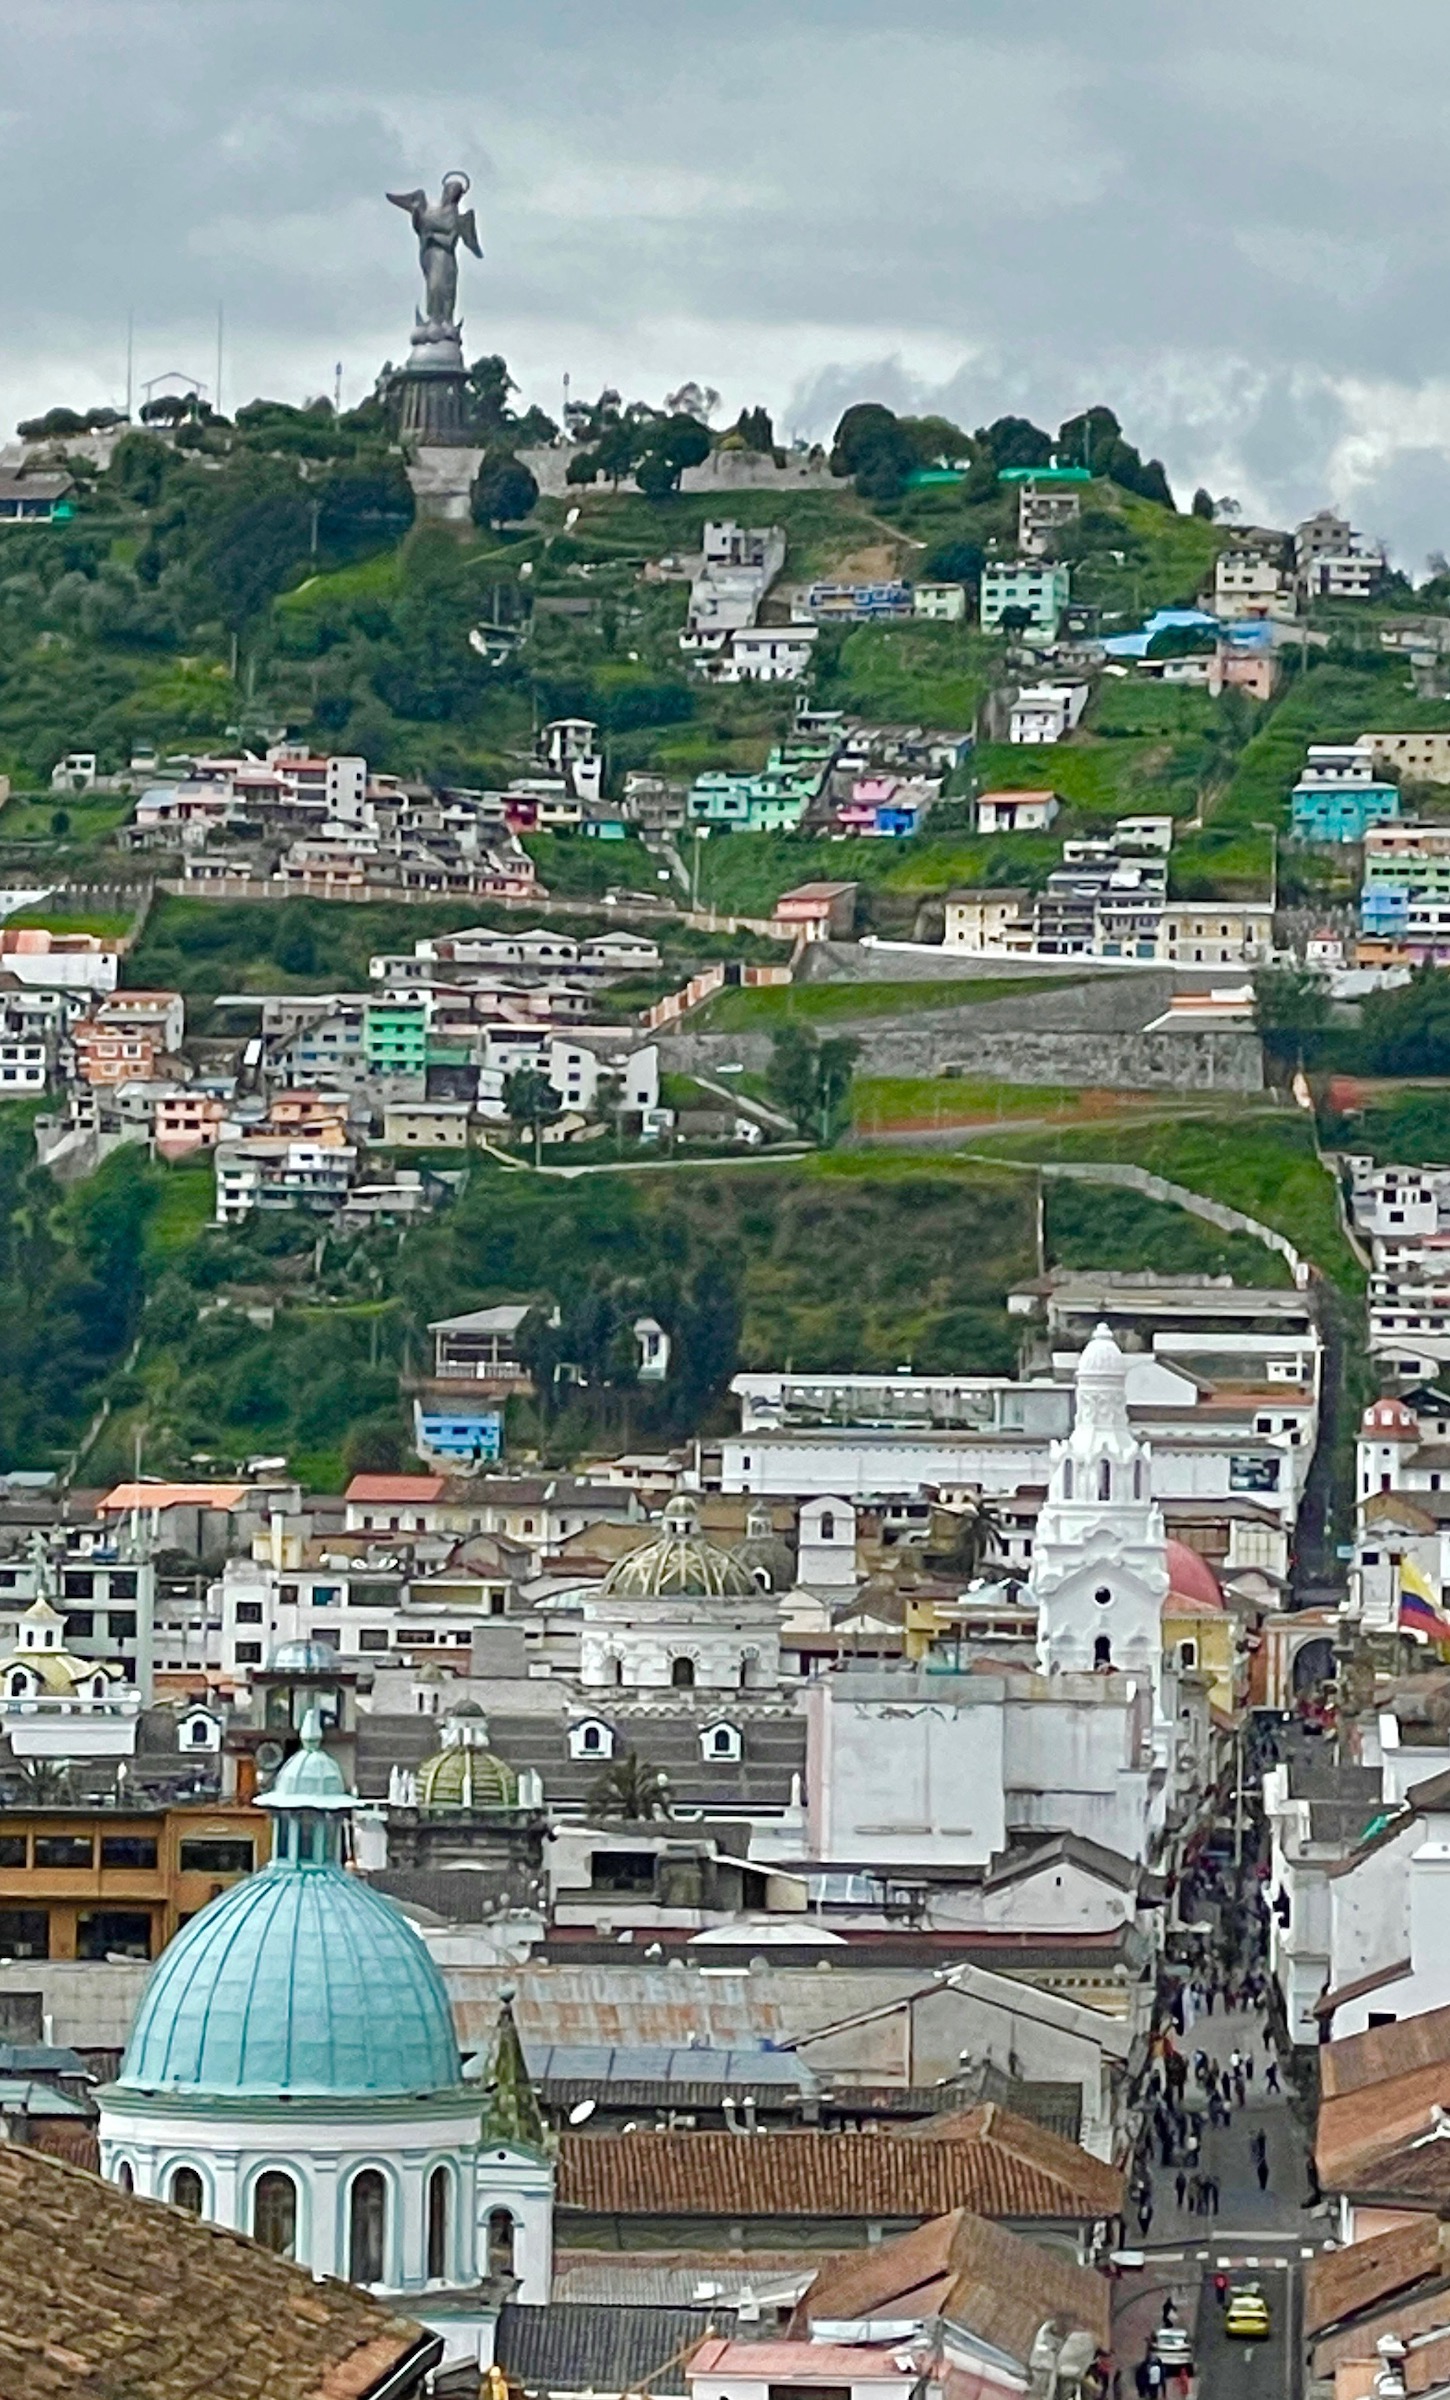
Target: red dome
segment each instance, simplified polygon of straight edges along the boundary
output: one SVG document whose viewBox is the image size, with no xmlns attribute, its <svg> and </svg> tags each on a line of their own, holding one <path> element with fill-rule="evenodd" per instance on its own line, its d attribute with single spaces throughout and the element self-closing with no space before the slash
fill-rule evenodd
<svg viewBox="0 0 1450 2400">
<path fill-rule="evenodd" d="M 1169 1539 L 1166 1544 L 1166 1561 L 1171 1593 L 1189 1598 L 1217 1609 L 1224 1607 L 1222 1591 L 1213 1569 L 1203 1556 L 1179 1541 Z"/>
</svg>

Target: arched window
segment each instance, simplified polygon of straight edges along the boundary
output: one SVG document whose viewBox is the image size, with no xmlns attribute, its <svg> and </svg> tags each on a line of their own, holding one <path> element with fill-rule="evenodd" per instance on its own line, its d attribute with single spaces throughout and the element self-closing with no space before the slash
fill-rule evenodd
<svg viewBox="0 0 1450 2400">
<path fill-rule="evenodd" d="M 200 2174 L 192 2167 L 182 2166 L 175 2171 L 171 2179 L 170 2196 L 172 2204 L 198 2217 L 204 2213 L 204 2192 Z"/>
<path fill-rule="evenodd" d="M 24 1697 L 28 1689 L 28 1676 L 22 1671 L 13 1672 L 10 1682 L 10 1692 L 13 1697 Z"/>
<path fill-rule="evenodd" d="M 1099 1462 L 1098 1475 L 1098 1500 L 1105 1502 L 1111 1500 L 1111 1466 L 1108 1460 L 1104 1459 Z"/>
<path fill-rule="evenodd" d="M 1063 1498 L 1070 1501 L 1073 1497 L 1073 1461 L 1069 1458 L 1064 1462 L 1063 1479 Z"/>
<path fill-rule="evenodd" d="M 685 1656 L 678 1656 L 673 1659 L 671 1666 L 671 1685 L 675 1688 L 692 1688 L 695 1682 L 695 1669 L 693 1661 Z"/>
<path fill-rule="evenodd" d="M 820 1539 L 824 1542 L 832 1542 L 835 1538 L 835 1517 L 832 1511 L 827 1510 L 823 1512 L 820 1518 Z"/>
<path fill-rule="evenodd" d="M 123 2161 L 118 2168 L 116 2180 L 119 2188 L 124 2192 L 129 2193 L 134 2192 L 134 2174 L 129 2162 Z"/>
<path fill-rule="evenodd" d="M 367 2285 L 383 2282 L 386 2224 L 386 2186 L 381 2171 L 366 2168 L 353 2179 L 349 2197 L 349 2278 L 356 2284 Z"/>
<path fill-rule="evenodd" d="M 1108 1635 L 1099 1635 L 1094 1642 L 1094 1669 L 1099 1672 L 1110 1671 L 1112 1664 L 1111 1643 Z"/>
<path fill-rule="evenodd" d="M 448 2272 L 449 2240 L 450 2174 L 447 2168 L 441 2165 L 435 2168 L 429 2180 L 427 2194 L 426 2265 L 428 2279 L 435 2281 L 446 2279 Z"/>
<path fill-rule="evenodd" d="M 511 2212 L 503 2207 L 490 2211 L 487 2221 L 487 2273 L 492 2278 L 512 2277 L 515 2273 L 515 2254 L 516 2224 Z"/>
<path fill-rule="evenodd" d="M 1143 1472 L 1141 1459 L 1135 1459 L 1133 1473 L 1133 1496 L 1135 1500 L 1142 1500 L 1142 1476 Z"/>
<path fill-rule="evenodd" d="M 269 2170 L 259 2177 L 253 2195 L 253 2237 L 264 2247 L 284 2257 L 294 2256 L 297 2230 L 297 2187 L 291 2176 L 279 2170 Z"/>
</svg>

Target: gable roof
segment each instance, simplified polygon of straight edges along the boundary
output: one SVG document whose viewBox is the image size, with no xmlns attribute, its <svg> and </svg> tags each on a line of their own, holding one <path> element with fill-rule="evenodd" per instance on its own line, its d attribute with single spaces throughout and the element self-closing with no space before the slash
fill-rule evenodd
<svg viewBox="0 0 1450 2400">
<path fill-rule="evenodd" d="M 97 2177 L 22 2145 L 0 2145 L 0 2244 L 7 2266 L 0 2284 L 0 2392 L 30 2400 L 111 2400 L 173 2400 L 184 2390 L 221 2400 L 365 2400 L 416 2361 L 419 2375 L 442 2354 L 438 2340 L 347 2283 L 313 2275 L 240 2235 L 206 2223 L 177 2208 L 136 2198 Z"/>
<path fill-rule="evenodd" d="M 827 2261 L 798 2305 L 791 2331 L 803 2331 L 815 2320 L 943 2318 L 1026 2365 L 1041 2325 L 1051 2317 L 1091 2332 L 1101 2348 L 1110 2340 L 1110 2288 L 1096 2272 L 963 2208 L 905 2234 Z"/>
<path fill-rule="evenodd" d="M 409 1504 L 433 1503 L 442 1497 L 446 1488 L 446 1478 L 441 1475 L 377 1474 L 358 1474 L 353 1476 L 343 1497 L 347 1503 L 367 1502 Z"/>
<path fill-rule="evenodd" d="M 1127 1892 L 1159 1881 L 1140 1865 L 1110 1848 L 1079 1834 L 1065 1831 L 992 1869 L 985 1878 L 984 1889 L 996 1889 L 1060 1863 L 1072 1863 L 1100 1880 Z"/>
<path fill-rule="evenodd" d="M 565 2133 L 560 2144 L 556 2205 L 561 2209 L 624 2216 L 924 2218 L 966 2207 L 986 2216 L 1071 2221 L 1120 2214 L 1124 2190 L 1122 2174 L 1073 2145 L 991 2103 L 963 2115 L 955 2137 L 937 2140 L 803 2130 L 772 2133 L 750 2140 L 725 2132 L 624 2133 L 611 2138 Z"/>
</svg>

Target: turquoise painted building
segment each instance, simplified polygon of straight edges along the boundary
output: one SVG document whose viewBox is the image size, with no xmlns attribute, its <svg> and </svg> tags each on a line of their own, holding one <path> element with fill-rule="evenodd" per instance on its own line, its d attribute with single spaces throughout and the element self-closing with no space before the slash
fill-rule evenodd
<svg viewBox="0 0 1450 2400">
<path fill-rule="evenodd" d="M 1389 782 L 1344 780 L 1302 781 L 1291 794 L 1291 830 L 1296 839 L 1323 844 L 1354 844 L 1363 842 L 1366 832 L 1373 826 L 1399 819 L 1401 800 L 1399 787 Z"/>
<path fill-rule="evenodd" d="M 827 764 L 818 758 L 787 758 L 781 745 L 773 746 L 764 768 L 750 774 L 711 769 L 696 777 L 688 799 L 689 821 L 715 829 L 754 832 L 797 831 L 809 806 L 822 789 Z"/>
</svg>

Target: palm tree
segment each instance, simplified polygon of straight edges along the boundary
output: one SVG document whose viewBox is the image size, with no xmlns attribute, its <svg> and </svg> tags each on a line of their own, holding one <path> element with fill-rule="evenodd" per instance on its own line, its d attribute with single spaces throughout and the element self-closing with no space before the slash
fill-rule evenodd
<svg viewBox="0 0 1450 2400">
<path fill-rule="evenodd" d="M 590 1789 L 587 1806 L 601 1817 L 640 1822 L 668 1814 L 668 1779 L 662 1770 L 656 1769 L 631 1749 L 609 1765 Z"/>
<path fill-rule="evenodd" d="M 989 1560 L 1002 1554 L 1005 1548 L 1004 1531 L 1000 1514 L 989 1499 L 979 1497 L 970 1501 L 957 1513 L 950 1547 L 938 1556 L 941 1565 L 967 1583 L 977 1577 Z"/>
</svg>

